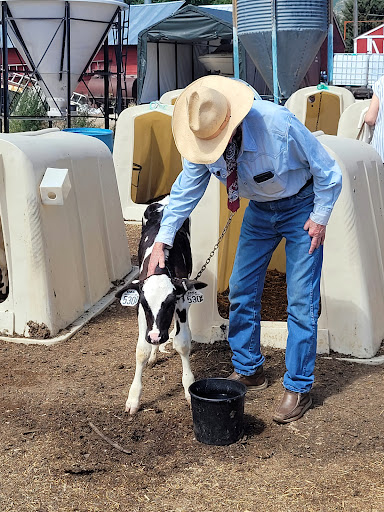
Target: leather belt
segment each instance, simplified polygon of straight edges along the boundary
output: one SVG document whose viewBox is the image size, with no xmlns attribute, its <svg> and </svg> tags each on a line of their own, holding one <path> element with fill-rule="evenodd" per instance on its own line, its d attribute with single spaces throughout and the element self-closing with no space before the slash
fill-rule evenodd
<svg viewBox="0 0 384 512">
<path fill-rule="evenodd" d="M 297 193 L 297 194 L 301 192 L 303 190 L 308 186 L 313 183 L 313 175 L 304 185 Z"/>
</svg>

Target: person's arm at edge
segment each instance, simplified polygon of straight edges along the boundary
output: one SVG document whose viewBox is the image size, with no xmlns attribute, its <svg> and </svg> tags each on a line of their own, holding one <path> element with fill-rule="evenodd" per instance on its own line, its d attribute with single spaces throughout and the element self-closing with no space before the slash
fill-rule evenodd
<svg viewBox="0 0 384 512">
<path fill-rule="evenodd" d="M 376 95 L 377 94 L 373 94 L 370 104 L 370 105 L 365 115 L 364 120 L 366 124 L 370 126 L 374 126 L 376 122 L 380 106 L 379 99 Z"/>
</svg>

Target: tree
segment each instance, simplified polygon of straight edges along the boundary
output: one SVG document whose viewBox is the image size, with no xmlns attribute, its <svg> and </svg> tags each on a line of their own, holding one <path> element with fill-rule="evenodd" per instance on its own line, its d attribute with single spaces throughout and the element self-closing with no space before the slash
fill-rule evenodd
<svg viewBox="0 0 384 512">
<path fill-rule="evenodd" d="M 47 115 L 47 106 L 45 101 L 41 97 L 37 90 L 31 87 L 27 87 L 21 94 L 18 94 L 16 105 L 10 114 L 17 116 L 42 117 Z M 42 120 L 29 119 L 22 120 L 10 119 L 10 132 L 24 132 L 40 130 L 48 127 L 48 123 Z"/>
<path fill-rule="evenodd" d="M 384 23 L 384 0 L 358 0 L 357 4 L 358 10 L 358 35 L 366 32 L 376 27 L 381 23 Z M 344 22 L 349 22 L 353 21 L 353 10 L 354 0 L 346 0 L 345 4 L 342 10 L 339 22 L 340 27 L 344 30 Z M 346 23 L 346 52 L 353 52 L 353 23 Z"/>
</svg>

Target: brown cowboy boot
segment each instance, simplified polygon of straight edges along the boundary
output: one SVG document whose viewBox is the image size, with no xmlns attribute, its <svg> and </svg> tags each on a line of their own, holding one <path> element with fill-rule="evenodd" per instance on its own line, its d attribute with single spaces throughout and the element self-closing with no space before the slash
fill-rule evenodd
<svg viewBox="0 0 384 512">
<path fill-rule="evenodd" d="M 264 373 L 263 366 L 259 366 L 254 374 L 249 376 L 242 375 L 234 372 L 227 378 L 230 380 L 234 380 L 242 383 L 246 386 L 248 390 L 262 390 L 268 387 L 268 381 Z"/>
<path fill-rule="evenodd" d="M 309 393 L 298 393 L 287 390 L 286 389 L 280 404 L 277 408 L 273 417 L 273 420 L 279 423 L 288 423 L 297 420 L 302 417 L 307 410 L 311 407 L 312 403 L 312 399 Z"/>
</svg>

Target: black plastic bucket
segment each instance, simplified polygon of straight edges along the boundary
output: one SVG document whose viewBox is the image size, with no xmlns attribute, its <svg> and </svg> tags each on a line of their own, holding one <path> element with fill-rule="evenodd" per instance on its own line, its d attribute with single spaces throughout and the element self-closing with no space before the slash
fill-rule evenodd
<svg viewBox="0 0 384 512">
<path fill-rule="evenodd" d="M 191 400 L 193 423 L 195 436 L 198 441 L 206 444 L 215 445 L 228 445 L 237 441 L 242 437 L 244 430 L 244 406 L 245 396 L 247 389 L 245 385 L 239 382 L 230 380 L 223 378 L 209 378 L 196 381 L 189 388 Z"/>
</svg>

